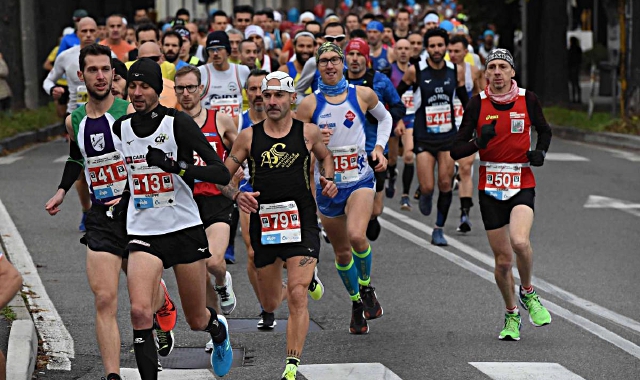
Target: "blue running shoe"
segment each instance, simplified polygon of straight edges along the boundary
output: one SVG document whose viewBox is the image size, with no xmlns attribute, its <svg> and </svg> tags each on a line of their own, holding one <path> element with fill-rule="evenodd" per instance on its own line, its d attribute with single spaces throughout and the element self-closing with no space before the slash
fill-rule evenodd
<svg viewBox="0 0 640 380">
<path fill-rule="evenodd" d="M 431 244 L 438 246 L 447 246 L 448 244 L 447 240 L 444 237 L 443 231 L 442 228 L 434 228 L 432 233 L 432 237 Z"/>
<path fill-rule="evenodd" d="M 470 232 L 471 228 L 472 225 L 467 213 L 464 211 L 462 211 L 460 222 L 460 224 L 457 229 L 458 232 L 462 232 L 465 233 Z"/>
<path fill-rule="evenodd" d="M 234 247 L 233 245 L 229 245 L 226 250 L 225 253 L 225 260 L 226 264 L 235 264 L 235 256 Z"/>
<path fill-rule="evenodd" d="M 422 214 L 426 216 L 430 215 L 432 211 L 432 207 L 433 191 L 432 193 L 426 194 L 421 193 L 420 195 L 419 202 L 419 208 Z"/>
<path fill-rule="evenodd" d="M 81 222 L 79 226 L 79 231 L 82 232 L 86 232 L 85 222 L 86 220 L 87 212 L 83 212 Z"/>
<path fill-rule="evenodd" d="M 232 365 L 233 359 L 233 354 L 230 341 L 227 322 L 225 317 L 219 314 L 217 317 L 220 324 L 225 328 L 226 334 L 225 340 L 220 344 L 214 343 L 214 348 L 211 354 L 211 364 L 215 374 L 216 375 L 221 377 L 227 375 Z"/>
</svg>

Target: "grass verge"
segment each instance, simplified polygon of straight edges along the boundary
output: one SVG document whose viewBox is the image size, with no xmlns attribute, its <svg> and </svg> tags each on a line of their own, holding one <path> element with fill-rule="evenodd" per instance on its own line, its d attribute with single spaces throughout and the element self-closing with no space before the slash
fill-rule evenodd
<svg viewBox="0 0 640 380">
<path fill-rule="evenodd" d="M 545 107 L 543 111 L 546 119 L 549 124 L 554 125 L 571 127 L 596 132 L 613 132 L 627 134 L 633 134 L 640 135 L 640 117 L 634 116 L 627 120 L 616 118 L 612 119 L 610 112 L 594 112 L 592 118 L 589 118 L 586 111 L 575 110 L 558 107 Z"/>
<path fill-rule="evenodd" d="M 0 311 L 0 315 L 1 315 L 10 322 L 13 322 L 16 318 L 17 317 L 13 310 L 8 306 L 6 306 L 1 310 Z"/>
<path fill-rule="evenodd" d="M 53 124 L 60 123 L 61 121 L 56 114 L 55 106 L 53 102 L 52 102 L 47 105 L 34 110 L 25 109 L 11 112 L 11 114 L 4 114 L 0 113 L 0 140 L 23 132 L 27 132 L 37 130 Z"/>
</svg>

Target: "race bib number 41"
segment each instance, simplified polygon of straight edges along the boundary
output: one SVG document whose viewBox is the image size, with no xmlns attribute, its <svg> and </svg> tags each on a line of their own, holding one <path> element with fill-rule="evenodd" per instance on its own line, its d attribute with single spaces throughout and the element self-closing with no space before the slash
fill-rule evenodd
<svg viewBox="0 0 640 380">
<path fill-rule="evenodd" d="M 440 105 L 438 106 L 430 106 L 425 108 L 426 118 L 426 125 L 428 133 L 444 133 L 448 132 L 452 129 L 451 110 L 450 105 Z"/>
<path fill-rule="evenodd" d="M 344 183 L 353 182 L 358 180 L 358 151 L 357 146 L 353 145 L 352 146 L 334 147 L 329 148 L 333 154 L 334 160 L 334 177 L 335 183 Z"/>
<path fill-rule="evenodd" d="M 132 164 L 131 170 L 133 182 L 133 190 L 132 194 L 135 208 L 139 210 L 153 208 L 157 208 L 171 206 L 175 206 L 175 195 L 172 173 L 167 173 L 156 167 L 150 167 L 145 163 Z"/>
<path fill-rule="evenodd" d="M 293 243 L 301 242 L 301 229 L 300 218 L 297 206 L 294 201 L 283 202 L 270 204 L 260 204 L 259 216 L 261 223 L 261 242 L 263 245 Z"/>
<path fill-rule="evenodd" d="M 99 200 L 121 196 L 123 191 L 126 187 L 127 175 L 125 164 L 121 154 L 118 152 L 114 152 L 95 157 L 88 157 L 86 161 L 88 171 L 94 196 Z"/>
<path fill-rule="evenodd" d="M 498 200 L 508 200 L 519 192 L 521 188 L 522 166 L 521 164 L 492 163 L 485 165 L 486 170 L 485 174 L 486 178 L 485 187 L 485 193 L 493 197 Z"/>
</svg>

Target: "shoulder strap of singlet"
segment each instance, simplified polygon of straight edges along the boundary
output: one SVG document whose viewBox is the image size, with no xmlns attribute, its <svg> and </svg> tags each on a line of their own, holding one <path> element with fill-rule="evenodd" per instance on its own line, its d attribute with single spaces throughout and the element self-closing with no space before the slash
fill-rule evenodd
<svg viewBox="0 0 640 380">
<path fill-rule="evenodd" d="M 239 69 L 238 64 L 233 64 L 234 66 L 236 77 L 237 82 L 238 86 L 238 89 L 240 89 L 240 93 L 242 94 L 242 87 L 243 89 L 239 75 Z"/>
<path fill-rule="evenodd" d="M 479 94 L 481 99 L 483 99 L 483 100 L 487 98 L 487 95 L 485 91 L 483 89 Z"/>
</svg>

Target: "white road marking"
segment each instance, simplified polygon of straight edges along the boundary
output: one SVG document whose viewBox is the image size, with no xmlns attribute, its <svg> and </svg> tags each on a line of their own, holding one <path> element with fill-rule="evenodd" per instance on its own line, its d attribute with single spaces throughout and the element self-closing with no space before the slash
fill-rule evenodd
<svg viewBox="0 0 640 380">
<path fill-rule="evenodd" d="M 63 155 L 65 156 L 62 156 L 54 160 L 53 162 L 58 163 L 66 162 L 69 157 L 68 155 Z"/>
<path fill-rule="evenodd" d="M 299 372 L 305 376 L 309 380 L 330 380 L 334 379 L 355 380 L 367 380 L 371 379 L 382 380 L 403 380 L 389 369 L 380 363 L 345 363 L 343 364 L 324 364 L 302 365 L 299 368 Z"/>
<path fill-rule="evenodd" d="M 11 164 L 23 158 L 22 156 L 7 156 L 5 157 L 0 157 L 0 165 L 6 165 Z"/>
<path fill-rule="evenodd" d="M 534 379 L 555 380 L 584 380 L 584 378 L 570 371 L 558 363 L 520 362 L 470 362 L 470 364 L 494 380 L 530 380 Z"/>
<path fill-rule="evenodd" d="M 545 157 L 545 161 L 590 161 L 588 158 L 569 153 L 562 153 L 548 152 Z"/>
<path fill-rule="evenodd" d="M 547 308 L 552 314 L 563 318 L 579 327 L 612 344 L 640 360 L 640 347 L 616 334 L 593 322 L 558 305 L 545 298 L 544 303 Z M 378 218 L 383 228 L 416 244 L 472 272 L 488 281 L 495 283 L 494 273 L 468 261 L 459 256 L 440 247 L 432 245 L 425 240 L 381 218 Z M 448 237 L 450 244 L 452 239 Z M 540 285 L 536 285 L 540 290 Z M 536 284 L 535 279 L 532 283 Z"/>
<path fill-rule="evenodd" d="M 640 335 L 640 322 L 627 317 L 580 297 L 544 280 L 533 276 L 532 281 L 538 289 L 542 290 L 590 313 L 632 330 Z M 459 241 L 452 237 L 447 236 L 449 246 L 457 249 L 475 259 L 492 268 L 495 264 L 493 256 L 484 253 Z M 421 231 L 426 231 L 430 236 L 432 232 L 432 228 L 403 214 L 385 207 L 384 214 L 391 216 Z M 519 275 L 516 268 L 514 268 L 514 277 L 519 279 Z"/>
<path fill-rule="evenodd" d="M 74 358 L 74 343 L 72 338 L 64 324 L 53 303 L 50 299 L 42 282 L 28 250 L 23 240 L 4 205 L 0 199 L 0 232 L 7 252 L 13 264 L 23 276 L 23 290 L 27 291 L 27 298 L 33 320 L 39 335 L 43 340 L 43 347 L 46 354 L 52 359 L 46 367 L 51 370 L 71 370 L 70 358 Z"/>
<path fill-rule="evenodd" d="M 196 380 L 215 379 L 215 377 L 211 371 L 204 369 L 187 370 L 181 369 L 164 369 L 160 372 L 158 372 L 158 380 L 174 380 L 181 379 Z M 120 377 L 124 380 L 142 380 L 136 368 L 121 368 Z"/>
<path fill-rule="evenodd" d="M 635 216 L 640 217 L 640 203 L 633 203 L 626 201 L 608 197 L 595 195 L 590 195 L 587 201 L 584 206 L 586 208 L 610 208 L 617 209 Z"/>
</svg>

